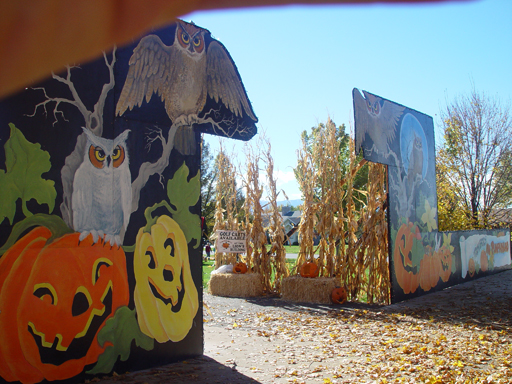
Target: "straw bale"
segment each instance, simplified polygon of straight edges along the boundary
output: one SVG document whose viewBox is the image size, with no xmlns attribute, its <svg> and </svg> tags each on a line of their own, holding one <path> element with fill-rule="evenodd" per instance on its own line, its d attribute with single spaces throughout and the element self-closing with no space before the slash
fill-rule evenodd
<svg viewBox="0 0 512 384">
<path fill-rule="evenodd" d="M 281 287 L 282 299 L 289 301 L 306 303 L 331 304 L 331 295 L 332 291 L 335 287 L 340 285 L 339 279 L 332 277 L 305 278 L 297 275 L 292 277 L 283 278 Z"/>
<path fill-rule="evenodd" d="M 263 287 L 261 274 L 254 273 L 238 274 L 232 274 L 228 273 L 224 274 L 218 273 L 220 274 L 212 274 L 208 286 L 208 291 L 213 295 L 227 297 L 254 297 L 263 295 Z"/>
</svg>

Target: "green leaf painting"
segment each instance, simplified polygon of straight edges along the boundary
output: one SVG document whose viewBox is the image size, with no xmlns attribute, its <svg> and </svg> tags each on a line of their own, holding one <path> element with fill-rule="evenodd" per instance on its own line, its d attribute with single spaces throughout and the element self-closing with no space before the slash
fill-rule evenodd
<svg viewBox="0 0 512 384">
<path fill-rule="evenodd" d="M 107 342 L 111 344 L 105 350 L 102 355 L 99 356 L 97 364 L 93 368 L 86 373 L 90 374 L 110 373 L 119 357 L 121 361 L 125 361 L 129 358 L 132 341 L 134 341 L 137 346 L 149 351 L 154 348 L 154 340 L 141 332 L 136 317 L 136 311 L 124 306 L 118 309 L 113 317 L 107 320 L 106 324 L 100 331 L 98 335 L 98 341 L 102 346 Z"/>
<path fill-rule="evenodd" d="M 26 217 L 32 216 L 26 205 L 29 200 L 34 199 L 40 204 L 46 204 L 49 209 L 49 213 L 53 212 L 56 196 L 56 191 L 54 185 L 54 181 L 43 179 L 42 174 L 49 171 L 51 167 L 50 157 L 49 153 L 41 149 L 40 144 L 28 142 L 20 130 L 10 123 L 10 137 L 4 145 L 6 161 L 6 171 L 0 169 L 0 196 L 2 196 L 2 204 L 0 204 L 0 224 L 6 217 L 12 226 L 16 210 L 16 201 L 21 198 L 23 212 Z"/>
<path fill-rule="evenodd" d="M 167 192 L 169 200 L 173 207 L 171 212 L 174 220 L 178 222 L 186 237 L 188 244 L 192 239 L 196 239 L 195 249 L 200 245 L 201 231 L 201 224 L 199 215 L 192 214 L 189 208 L 196 205 L 200 197 L 200 173 L 193 177 L 188 182 L 189 170 L 185 163 L 176 171 L 173 178 L 167 181 Z"/>
</svg>

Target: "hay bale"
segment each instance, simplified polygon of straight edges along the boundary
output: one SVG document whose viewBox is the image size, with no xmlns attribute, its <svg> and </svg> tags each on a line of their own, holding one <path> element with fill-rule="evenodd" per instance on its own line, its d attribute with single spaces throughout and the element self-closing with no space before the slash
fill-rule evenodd
<svg viewBox="0 0 512 384">
<path fill-rule="evenodd" d="M 263 295 L 263 287 L 261 274 L 253 273 L 240 274 L 226 273 L 219 273 L 217 274 L 212 274 L 208 286 L 208 290 L 212 295 L 228 297 L 254 297 Z"/>
<path fill-rule="evenodd" d="M 341 284 L 337 278 L 322 277 L 312 278 L 305 278 L 297 275 L 292 277 L 283 278 L 281 289 L 282 299 L 287 301 L 307 303 L 330 304 L 331 302 L 331 294 L 333 289 Z"/>
</svg>

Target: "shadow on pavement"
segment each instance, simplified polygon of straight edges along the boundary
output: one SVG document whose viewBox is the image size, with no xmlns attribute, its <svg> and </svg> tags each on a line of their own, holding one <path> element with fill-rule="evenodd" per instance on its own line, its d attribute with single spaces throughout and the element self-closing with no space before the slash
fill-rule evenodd
<svg viewBox="0 0 512 384">
<path fill-rule="evenodd" d="M 183 361 L 147 370 L 108 377 L 102 379 L 93 381 L 101 381 L 102 384 L 125 383 L 157 384 L 162 383 L 180 384 L 191 383 L 205 383 L 258 384 L 259 382 L 238 372 L 235 367 L 229 367 L 207 356 L 202 356 Z"/>
</svg>

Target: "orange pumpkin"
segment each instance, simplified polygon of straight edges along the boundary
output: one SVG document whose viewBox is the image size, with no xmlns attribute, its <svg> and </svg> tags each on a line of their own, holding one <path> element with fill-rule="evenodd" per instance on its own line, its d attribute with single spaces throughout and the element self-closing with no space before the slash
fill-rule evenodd
<svg viewBox="0 0 512 384">
<path fill-rule="evenodd" d="M 419 274 L 417 271 L 417 267 L 413 267 L 412 260 L 412 251 L 414 238 L 421 239 L 418 229 L 411 222 L 408 224 L 402 224 L 397 233 L 395 241 L 395 245 L 393 255 L 395 274 L 396 279 L 398 283 L 403 290 L 405 294 L 407 294 L 415 292 L 419 285 Z"/>
<path fill-rule="evenodd" d="M 470 258 L 468 264 L 468 272 L 470 277 L 473 277 L 475 275 L 476 269 L 476 265 L 474 259 Z"/>
<path fill-rule="evenodd" d="M 433 252 L 431 247 L 427 246 L 427 251 L 420 262 L 420 286 L 424 291 L 428 291 L 437 285 L 440 277 L 439 272 L 441 268 L 441 263 L 438 251 Z"/>
<path fill-rule="evenodd" d="M 239 274 L 244 274 L 247 272 L 248 268 L 246 264 L 242 262 L 237 262 L 239 263 L 236 263 L 233 269 L 233 272 Z"/>
<path fill-rule="evenodd" d="M 79 243 L 79 233 L 68 234 L 46 245 L 46 241 L 51 237 L 51 231 L 41 227 L 35 229 L 21 239 L 5 253 L 0 262 L 1 307 L 0 328 L 0 375 L 7 380 L 16 380 L 26 383 L 35 383 L 45 379 L 50 381 L 66 379 L 80 374 L 86 365 L 93 364 L 108 345 L 101 346 L 97 340 L 98 333 L 108 319 L 113 316 L 117 308 L 129 304 L 129 292 L 124 251 L 120 248 L 106 246 L 100 241 L 93 245 L 91 235 Z"/>
<path fill-rule="evenodd" d="M 331 299 L 333 303 L 339 304 L 343 304 L 347 299 L 347 293 L 345 288 L 343 287 L 336 287 L 338 288 L 334 288 L 331 294 Z"/>
<path fill-rule="evenodd" d="M 440 258 L 441 267 L 439 271 L 439 275 L 441 279 L 443 282 L 447 282 L 449 279 L 451 274 L 452 262 L 452 255 L 448 248 L 446 246 L 442 246 L 440 249 L 440 255 L 439 260 Z"/>
<path fill-rule="evenodd" d="M 480 267 L 482 272 L 486 272 L 488 268 L 488 258 L 485 250 L 483 250 L 481 251 L 480 262 Z"/>
<path fill-rule="evenodd" d="M 314 278 L 318 276 L 319 274 L 319 269 L 317 265 L 313 262 L 307 262 L 303 264 L 302 265 L 300 269 L 300 275 L 303 277 L 310 278 Z"/>
</svg>

